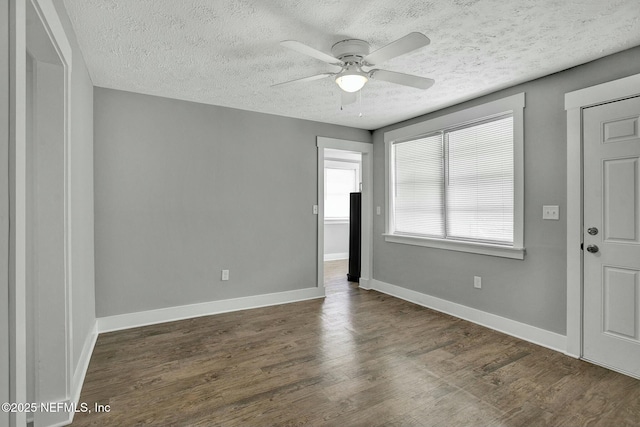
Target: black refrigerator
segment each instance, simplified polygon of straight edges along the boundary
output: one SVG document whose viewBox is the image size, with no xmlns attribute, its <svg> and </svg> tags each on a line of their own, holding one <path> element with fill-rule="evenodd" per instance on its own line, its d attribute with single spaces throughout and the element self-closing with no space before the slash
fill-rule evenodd
<svg viewBox="0 0 640 427">
<path fill-rule="evenodd" d="M 359 282 L 361 271 L 361 192 L 356 192 L 354 193 L 350 193 L 350 205 L 349 228 L 349 261 L 347 279 L 351 282 Z"/>
</svg>

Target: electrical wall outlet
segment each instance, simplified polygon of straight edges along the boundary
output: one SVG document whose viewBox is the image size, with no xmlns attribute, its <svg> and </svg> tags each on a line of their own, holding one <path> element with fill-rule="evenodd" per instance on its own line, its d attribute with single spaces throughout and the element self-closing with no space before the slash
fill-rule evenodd
<svg viewBox="0 0 640 427">
<path fill-rule="evenodd" d="M 376 208 L 376 213 L 377 215 L 381 215 L 381 208 L 382 207 L 378 206 Z"/>
<path fill-rule="evenodd" d="M 544 205 L 543 208 L 543 219 L 552 220 L 559 220 L 559 206 L 555 205 Z"/>
<path fill-rule="evenodd" d="M 482 280 L 480 276 L 474 276 L 474 288 L 480 289 L 482 286 L 481 280 Z"/>
<path fill-rule="evenodd" d="M 229 270 L 225 270 L 227 269 L 223 270 L 222 271 L 221 276 L 221 280 L 224 281 L 228 281 L 229 279 Z"/>
<path fill-rule="evenodd" d="M 318 214 L 318 205 L 313 205 L 312 210 L 313 214 L 316 215 Z"/>
</svg>

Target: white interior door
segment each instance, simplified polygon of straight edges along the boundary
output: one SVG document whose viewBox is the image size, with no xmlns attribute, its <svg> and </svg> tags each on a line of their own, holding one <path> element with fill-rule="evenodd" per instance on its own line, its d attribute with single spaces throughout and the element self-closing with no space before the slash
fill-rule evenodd
<svg viewBox="0 0 640 427">
<path fill-rule="evenodd" d="M 640 97 L 628 99 L 583 109 L 584 162 L 584 250 L 583 358 L 599 364 L 640 378 L 640 133 Z"/>
</svg>

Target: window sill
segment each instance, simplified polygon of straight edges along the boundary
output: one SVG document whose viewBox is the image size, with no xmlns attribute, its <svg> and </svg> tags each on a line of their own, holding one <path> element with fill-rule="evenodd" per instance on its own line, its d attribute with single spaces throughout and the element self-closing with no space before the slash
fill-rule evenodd
<svg viewBox="0 0 640 427">
<path fill-rule="evenodd" d="M 515 259 L 524 260 L 525 248 L 516 248 L 489 244 L 428 238 L 398 235 L 392 234 L 383 234 L 385 241 L 395 243 L 435 248 L 463 252 Z"/>
<path fill-rule="evenodd" d="M 349 224 L 349 219 L 326 219 L 325 217 L 324 223 L 328 225 L 329 224 Z"/>
</svg>

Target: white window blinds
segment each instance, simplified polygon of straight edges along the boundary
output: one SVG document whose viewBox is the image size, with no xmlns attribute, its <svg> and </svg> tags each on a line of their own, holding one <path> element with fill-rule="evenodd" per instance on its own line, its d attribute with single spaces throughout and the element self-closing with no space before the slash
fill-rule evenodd
<svg viewBox="0 0 640 427">
<path fill-rule="evenodd" d="M 438 134 L 395 144 L 394 156 L 395 166 L 395 229 L 397 233 L 413 234 L 436 237 L 444 237 L 443 196 L 443 164 L 442 135 Z"/>
<path fill-rule="evenodd" d="M 473 241 L 509 245 L 513 245 L 514 213 L 514 182 L 513 117 L 509 115 L 455 128 L 446 129 L 439 133 L 393 145 L 394 201 L 394 233 L 447 239 Z"/>
<path fill-rule="evenodd" d="M 467 239 L 499 243 L 513 243 L 514 170 L 513 163 L 513 120 L 512 116 L 446 132 L 446 141 L 448 156 L 446 191 L 447 211 L 447 235 L 452 238 Z"/>
</svg>

